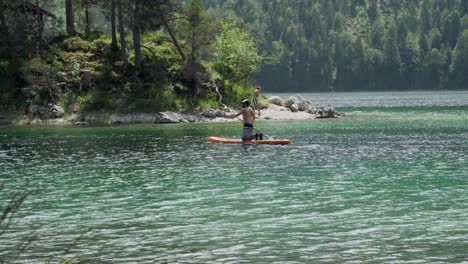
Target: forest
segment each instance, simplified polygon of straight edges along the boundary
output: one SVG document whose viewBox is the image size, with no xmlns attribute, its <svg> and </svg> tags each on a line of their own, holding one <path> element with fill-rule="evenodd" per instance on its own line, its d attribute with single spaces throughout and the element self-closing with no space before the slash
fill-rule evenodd
<svg viewBox="0 0 468 264">
<path fill-rule="evenodd" d="M 468 0 L 462 0 L 322 0 L 283 0 L 279 1 L 257 0 L 234 1 L 230 0 L 205 0 L 206 5 L 216 17 L 238 16 L 260 44 L 262 51 L 267 52 L 277 58 L 278 63 L 263 66 L 262 70 L 257 76 L 257 80 L 263 85 L 277 91 L 348 91 L 365 90 L 369 91 L 384 90 L 423 90 L 468 89 Z"/>
<path fill-rule="evenodd" d="M 215 20 L 207 13 L 200 0 L 185 1 L 163 0 L 154 1 L 144 0 L 78 1 L 71 0 L 17 1 L 13 2 L 2 0 L 0 11 L 0 29 L 2 33 L 0 56 L 1 107 L 6 111 L 16 111 L 34 114 L 51 105 L 59 105 L 68 113 L 79 113 L 97 111 L 120 112 L 150 112 L 166 110 L 180 110 L 187 111 L 212 108 L 225 104 L 233 104 L 250 95 L 252 77 L 260 68 L 264 59 L 260 54 L 257 44 L 248 32 L 242 30 L 242 25 L 231 19 Z"/>
<path fill-rule="evenodd" d="M 468 0 L 280 0 L 202 0 L 50 0 L 18 1 L 0 0 L 0 68 L 1 108 L 5 111 L 31 112 L 33 106 L 60 104 L 67 112 L 106 111 L 131 112 L 173 109 L 184 110 L 215 108 L 225 104 L 231 105 L 246 97 L 251 97 L 252 85 L 261 85 L 267 92 L 370 91 L 397 90 L 443 90 L 468 88 Z"/>
</svg>

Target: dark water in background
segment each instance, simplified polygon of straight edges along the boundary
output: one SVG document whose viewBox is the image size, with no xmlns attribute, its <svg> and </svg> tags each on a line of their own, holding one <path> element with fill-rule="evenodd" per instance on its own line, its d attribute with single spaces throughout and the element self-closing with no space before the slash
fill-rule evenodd
<svg viewBox="0 0 468 264">
<path fill-rule="evenodd" d="M 278 138 L 290 138 L 294 143 L 289 146 L 230 146 L 207 144 L 207 137 L 212 135 L 237 137 L 240 129 L 239 123 L 182 125 L 67 128 L 50 127 L 38 128 L 0 128 L 0 182 L 9 190 L 43 189 L 47 191 L 31 196 L 24 204 L 10 228 L 0 236 L 0 257 L 12 262 L 35 263 L 60 260 L 73 256 L 93 258 L 106 263 L 386 263 L 460 263 L 468 261 L 468 92 L 422 93 L 399 94 L 400 99 L 389 96 L 390 103 L 383 94 L 335 94 L 327 100 L 326 95 L 308 95 L 317 106 L 326 101 L 349 112 L 348 118 L 307 122 L 263 122 L 256 125 L 259 129 Z M 17 257 L 13 257 L 14 246 L 32 232 L 39 235 L 29 250 Z M 0 192 L 0 204 L 4 205 L 9 192 Z M 74 240 L 90 228 L 94 229 L 74 245 Z"/>
<path fill-rule="evenodd" d="M 468 106 L 468 91 L 452 91 L 448 92 L 430 91 L 415 91 L 413 92 L 370 92 L 336 93 L 303 93 L 302 95 L 313 102 L 318 107 L 322 107 L 330 104 L 336 107 L 345 108 L 375 108 L 416 107 L 447 107 Z M 295 93 L 274 94 L 283 98 L 287 98 Z"/>
</svg>

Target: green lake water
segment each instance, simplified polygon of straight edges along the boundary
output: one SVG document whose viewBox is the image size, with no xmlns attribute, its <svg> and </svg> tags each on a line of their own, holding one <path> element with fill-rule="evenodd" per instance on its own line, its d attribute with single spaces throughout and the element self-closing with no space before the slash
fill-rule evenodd
<svg viewBox="0 0 468 264">
<path fill-rule="evenodd" d="M 101 263 L 465 263 L 468 257 L 468 92 L 449 92 L 433 93 L 408 93 L 312 94 L 305 95 L 317 104 L 332 104 L 349 114 L 344 119 L 291 122 L 259 122 L 257 128 L 276 138 L 290 138 L 294 144 L 287 146 L 240 146 L 208 144 L 207 136 L 240 137 L 240 123 L 175 125 L 146 125 L 103 127 L 0 127 L 0 184 L 6 185 L 0 195 L 2 209 L 13 192 L 35 189 L 43 190 L 27 199 L 6 231 L 0 234 L 0 259 L 21 263 L 41 263 L 62 261 L 67 257 L 80 256 Z M 37 236 L 29 249 L 16 257 L 14 248 L 32 233 Z M 93 229 L 76 241 L 89 228 Z"/>
</svg>

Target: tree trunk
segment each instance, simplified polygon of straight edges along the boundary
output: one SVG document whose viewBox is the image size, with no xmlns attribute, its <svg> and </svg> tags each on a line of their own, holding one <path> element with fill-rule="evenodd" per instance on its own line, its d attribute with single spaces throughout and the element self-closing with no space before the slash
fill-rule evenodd
<svg viewBox="0 0 468 264">
<path fill-rule="evenodd" d="M 192 28 L 191 41 L 191 55 L 190 57 L 191 63 L 194 63 L 196 59 L 195 56 L 196 46 L 197 48 L 195 41 L 196 43 L 196 31 L 195 27 Z"/>
<path fill-rule="evenodd" d="M 135 54 L 135 65 L 138 72 L 141 69 L 142 57 L 141 45 L 140 34 L 140 0 L 135 0 L 134 3 L 134 11 L 133 32 L 133 42 Z"/>
<path fill-rule="evenodd" d="M 73 0 L 65 0 L 66 12 L 66 28 L 68 35 L 74 36 L 76 33 L 74 22 L 73 6 L 72 1 Z"/>
<path fill-rule="evenodd" d="M 116 7 L 115 0 L 111 0 L 111 31 L 112 41 L 111 46 L 113 50 L 118 50 L 117 38 L 116 29 L 116 18 L 115 11 Z"/>
<path fill-rule="evenodd" d="M 162 19 L 163 24 L 170 36 L 180 55 L 186 64 L 187 64 L 188 59 L 187 56 L 183 50 L 174 33 L 173 32 L 164 16 L 163 16 L 160 11 L 160 16 Z"/>
<path fill-rule="evenodd" d="M 44 23 L 42 14 L 38 14 L 37 17 L 37 30 L 36 35 L 37 33 L 37 38 L 38 44 L 37 42 L 38 48 L 38 52 L 42 60 L 44 56 L 43 49 L 43 23 Z M 39 0 L 36 0 L 36 6 L 39 7 L 40 7 L 40 5 Z"/>
<path fill-rule="evenodd" d="M 90 27 L 91 27 L 90 24 L 89 8 L 89 4 L 86 4 L 85 7 L 85 36 L 87 39 L 90 35 L 90 30 L 91 32 Z"/>
<path fill-rule="evenodd" d="M 5 15 L 6 5 L 4 2 L 4 0 L 0 0 L 0 33 L 4 36 L 4 40 L 2 42 L 4 41 L 8 48 L 10 48 L 10 35 L 8 25 L 7 26 Z"/>
<path fill-rule="evenodd" d="M 128 64 L 128 59 L 126 43 L 125 35 L 125 31 L 123 15 L 123 11 L 122 0 L 118 0 L 118 10 L 119 28 L 121 47 L 122 57 L 123 63 L 122 68 L 124 72 L 127 70 Z"/>
</svg>

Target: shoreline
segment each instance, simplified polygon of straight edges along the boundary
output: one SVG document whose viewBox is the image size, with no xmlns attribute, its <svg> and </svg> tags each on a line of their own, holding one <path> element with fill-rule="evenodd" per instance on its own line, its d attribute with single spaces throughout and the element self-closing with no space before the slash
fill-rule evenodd
<svg viewBox="0 0 468 264">
<path fill-rule="evenodd" d="M 234 118 L 227 118 L 227 116 L 240 111 L 226 106 L 224 110 L 211 109 L 199 112 L 191 113 L 185 113 L 181 111 L 170 111 L 151 113 L 142 113 L 120 114 L 100 112 L 66 115 L 61 107 L 54 105 L 48 109 L 37 107 L 41 111 L 33 111 L 33 113 L 41 113 L 34 115 L 24 115 L 20 116 L 12 114 L 10 116 L 6 115 L 0 115 L 0 126 L 58 126 L 119 125 L 144 124 L 172 124 L 195 123 L 216 123 L 231 122 L 237 120 Z M 335 118 L 344 116 L 344 114 L 336 112 L 332 106 L 328 106 L 323 109 L 318 109 L 314 107 L 312 103 L 300 95 L 294 95 L 285 100 L 277 96 L 270 96 L 268 106 L 260 110 L 260 114 L 255 118 L 259 121 L 309 121 L 324 118 Z"/>
<path fill-rule="evenodd" d="M 60 118 L 39 118 L 41 117 L 30 118 L 25 116 L 7 117 L 0 117 L 0 126 L 93 126 L 106 126 L 121 125 L 144 124 L 167 124 L 212 123 L 234 122 L 238 119 L 226 118 L 225 115 L 237 112 L 237 110 L 229 109 L 226 111 L 210 109 L 199 113 L 186 113 L 175 111 L 171 111 L 152 113 L 113 114 L 104 112 L 80 114 L 74 114 Z M 288 108 L 283 106 L 279 106 L 271 104 L 269 107 L 261 110 L 261 115 L 257 117 L 257 121 L 308 121 L 316 119 L 314 114 L 303 112 L 293 112 Z"/>
</svg>

